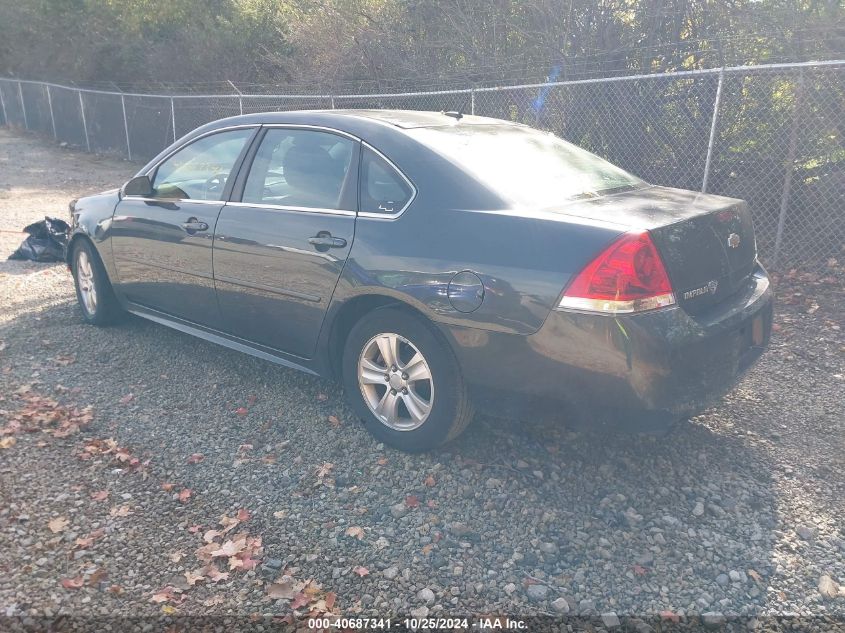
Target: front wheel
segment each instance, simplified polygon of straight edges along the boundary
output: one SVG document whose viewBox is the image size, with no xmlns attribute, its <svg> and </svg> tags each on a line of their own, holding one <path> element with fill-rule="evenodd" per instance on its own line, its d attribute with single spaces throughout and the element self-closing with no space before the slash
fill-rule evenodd
<svg viewBox="0 0 845 633">
<path fill-rule="evenodd" d="M 416 452 L 434 448 L 457 436 L 466 428 L 472 417 L 472 410 L 460 370 L 451 350 L 422 318 L 398 309 L 384 308 L 368 314 L 354 326 L 347 339 L 344 351 L 342 372 L 345 391 L 350 404 L 363 420 L 368 430 L 378 439 L 401 450 Z"/>
<path fill-rule="evenodd" d="M 119 319 L 123 312 L 115 296 L 106 272 L 98 255 L 92 245 L 86 240 L 76 241 L 72 254 L 71 265 L 74 279 L 77 298 L 84 320 L 88 323 L 96 325 L 106 325 L 114 322 Z"/>
</svg>

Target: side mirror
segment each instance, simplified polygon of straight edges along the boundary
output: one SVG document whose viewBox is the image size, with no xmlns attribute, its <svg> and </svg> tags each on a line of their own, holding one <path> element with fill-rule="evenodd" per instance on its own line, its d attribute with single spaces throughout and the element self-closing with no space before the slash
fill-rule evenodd
<svg viewBox="0 0 845 633">
<path fill-rule="evenodd" d="M 130 180 L 123 186 L 122 191 L 123 196 L 151 197 L 153 194 L 153 188 L 149 176 L 145 175 L 141 175 L 135 177 Z"/>
</svg>

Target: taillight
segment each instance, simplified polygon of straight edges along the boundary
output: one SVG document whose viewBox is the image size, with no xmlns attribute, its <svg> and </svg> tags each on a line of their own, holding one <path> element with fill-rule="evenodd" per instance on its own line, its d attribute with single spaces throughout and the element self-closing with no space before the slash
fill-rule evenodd
<svg viewBox="0 0 845 633">
<path fill-rule="evenodd" d="M 614 242 L 580 272 L 570 283 L 565 290 L 559 304 L 560 309 L 596 312 L 608 314 L 630 313 L 650 310 L 676 304 L 670 281 L 660 256 L 647 232 L 625 234 Z"/>
</svg>

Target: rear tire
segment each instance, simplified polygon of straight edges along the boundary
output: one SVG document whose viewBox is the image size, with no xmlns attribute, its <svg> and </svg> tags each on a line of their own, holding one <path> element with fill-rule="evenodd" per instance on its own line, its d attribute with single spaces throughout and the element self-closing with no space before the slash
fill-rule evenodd
<svg viewBox="0 0 845 633">
<path fill-rule="evenodd" d="M 459 366 L 450 348 L 425 320 L 410 313 L 396 308 L 382 308 L 366 315 L 353 327 L 346 340 L 342 362 L 342 376 L 345 393 L 350 406 L 363 420 L 368 431 L 381 441 L 403 451 L 418 452 L 435 448 L 456 437 L 469 425 L 473 412 Z"/>
<path fill-rule="evenodd" d="M 100 258 L 92 244 L 84 238 L 75 242 L 71 256 L 71 266 L 74 279 L 77 298 L 82 314 L 83 320 L 88 323 L 99 326 L 105 326 L 116 322 L 125 314 L 116 298 L 107 274 Z"/>
</svg>

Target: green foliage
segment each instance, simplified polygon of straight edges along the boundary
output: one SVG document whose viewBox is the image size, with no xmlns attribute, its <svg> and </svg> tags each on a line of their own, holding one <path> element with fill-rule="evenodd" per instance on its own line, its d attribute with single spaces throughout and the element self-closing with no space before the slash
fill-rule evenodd
<svg viewBox="0 0 845 633">
<path fill-rule="evenodd" d="M 562 66 L 562 78 L 605 75 L 632 71 L 647 72 L 841 56 L 845 45 L 845 5 L 835 0 L 499 0 L 480 3 L 463 0 L 0 0 L 0 74 L 111 82 L 123 85 L 217 82 L 305 83 L 316 89 L 330 89 L 343 82 L 355 82 L 360 89 L 440 87 L 444 84 L 493 83 L 543 80 L 553 64 Z"/>
</svg>

